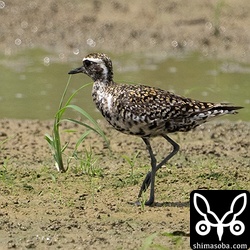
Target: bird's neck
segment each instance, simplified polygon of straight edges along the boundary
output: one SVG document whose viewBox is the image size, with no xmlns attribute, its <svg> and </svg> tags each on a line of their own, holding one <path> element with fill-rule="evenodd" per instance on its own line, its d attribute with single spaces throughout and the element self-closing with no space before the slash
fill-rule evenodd
<svg viewBox="0 0 250 250">
<path fill-rule="evenodd" d="M 101 79 L 103 80 L 97 79 L 99 80 L 94 81 L 93 90 L 100 91 L 105 91 L 105 89 L 109 88 L 111 86 L 117 84 L 112 80 L 110 81 L 106 79 L 105 80 Z"/>
<path fill-rule="evenodd" d="M 105 70 L 104 70 L 100 72 L 94 72 L 96 73 L 92 75 L 88 75 L 95 81 L 93 82 L 102 82 L 106 83 L 109 82 L 113 82 L 113 73 L 111 69 L 111 71 Z"/>
<path fill-rule="evenodd" d="M 112 102 L 113 98 L 112 97 L 112 93 L 116 84 L 115 82 L 111 81 L 95 81 L 93 86 L 92 93 L 92 98 L 97 107 L 106 119 L 109 119 L 106 117 L 109 117 Z"/>
</svg>

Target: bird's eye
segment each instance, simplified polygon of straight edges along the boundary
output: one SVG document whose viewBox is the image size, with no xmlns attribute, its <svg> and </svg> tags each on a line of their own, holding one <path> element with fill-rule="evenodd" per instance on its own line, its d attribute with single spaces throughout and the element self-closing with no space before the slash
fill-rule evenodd
<svg viewBox="0 0 250 250">
<path fill-rule="evenodd" d="M 84 66 L 88 67 L 93 63 L 91 61 L 87 60 L 84 61 Z"/>
</svg>

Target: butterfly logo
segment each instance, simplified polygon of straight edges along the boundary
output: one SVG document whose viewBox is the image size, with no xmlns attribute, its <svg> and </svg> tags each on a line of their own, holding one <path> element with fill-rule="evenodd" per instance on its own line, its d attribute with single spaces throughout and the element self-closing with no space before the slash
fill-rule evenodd
<svg viewBox="0 0 250 250">
<path fill-rule="evenodd" d="M 242 221 L 236 219 L 245 209 L 247 204 L 247 197 L 246 193 L 240 194 L 234 198 L 231 204 L 230 209 L 223 215 L 221 219 L 212 211 L 211 212 L 210 206 L 206 198 L 202 195 L 198 193 L 195 193 L 193 199 L 193 203 L 196 210 L 203 218 L 203 219 L 196 223 L 195 229 L 198 234 L 202 236 L 208 235 L 212 227 L 217 228 L 217 234 L 220 242 L 221 242 L 225 227 L 229 227 L 231 233 L 236 236 L 243 234 L 245 230 L 245 226 Z M 242 201 L 243 198 L 243 205 L 239 208 Z M 199 202 L 200 208 L 198 205 Z"/>
</svg>

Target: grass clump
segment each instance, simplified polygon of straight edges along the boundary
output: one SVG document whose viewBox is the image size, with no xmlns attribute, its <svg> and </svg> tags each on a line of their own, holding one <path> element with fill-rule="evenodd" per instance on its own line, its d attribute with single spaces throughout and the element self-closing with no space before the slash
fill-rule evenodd
<svg viewBox="0 0 250 250">
<path fill-rule="evenodd" d="M 86 175 L 90 177 L 103 177 L 103 169 L 98 166 L 97 164 L 98 158 L 93 156 L 93 154 L 92 150 L 88 150 L 86 149 L 83 156 L 79 155 L 79 153 L 77 153 L 75 154 L 75 158 L 78 162 L 74 171 L 77 174 L 81 174 Z"/>
<path fill-rule="evenodd" d="M 71 77 L 70 76 L 62 96 L 60 102 L 58 110 L 55 115 L 53 127 L 51 136 L 46 133 L 45 138 L 49 145 L 52 151 L 53 156 L 57 170 L 61 172 L 67 172 L 69 164 L 73 158 L 75 158 L 77 151 L 77 149 L 91 131 L 93 131 L 101 136 L 109 146 L 109 143 L 104 133 L 95 120 L 84 110 L 78 106 L 71 104 L 71 101 L 76 94 L 82 89 L 91 84 L 89 83 L 84 85 L 75 91 L 68 99 L 64 104 L 64 100 L 67 92 Z M 77 141 L 73 150 L 72 154 L 66 157 L 66 161 L 63 160 L 64 153 L 66 148 L 68 147 L 68 143 L 63 144 L 62 146 L 59 129 L 60 125 L 64 121 L 69 122 L 83 126 L 87 129 L 80 137 Z M 71 109 L 77 112 L 87 120 L 90 125 L 84 122 L 71 118 L 63 118 L 64 113 L 67 109 Z M 67 131 L 70 132 L 72 131 Z M 66 162 L 66 167 L 65 163 Z"/>
<path fill-rule="evenodd" d="M 135 185 L 136 184 L 138 184 L 138 180 L 134 170 L 137 158 L 138 158 L 139 152 L 136 152 L 136 153 L 131 156 L 133 157 L 130 157 L 126 155 L 122 155 L 122 158 L 129 164 L 131 172 L 130 171 L 130 175 L 129 178 L 131 183 Z"/>
</svg>

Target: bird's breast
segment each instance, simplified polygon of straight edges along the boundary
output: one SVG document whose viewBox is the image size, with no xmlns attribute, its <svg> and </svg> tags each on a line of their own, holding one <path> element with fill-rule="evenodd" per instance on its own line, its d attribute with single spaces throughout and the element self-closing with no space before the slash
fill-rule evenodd
<svg viewBox="0 0 250 250">
<path fill-rule="evenodd" d="M 97 108 L 102 114 L 107 121 L 117 130 L 124 133 L 133 135 L 144 136 L 152 135 L 153 131 L 160 129 L 159 125 L 157 121 L 153 119 L 151 120 L 147 114 L 144 114 L 137 111 L 135 106 L 131 107 L 124 104 L 121 98 L 117 97 L 114 93 L 102 92 L 92 92 L 92 96 Z"/>
</svg>

